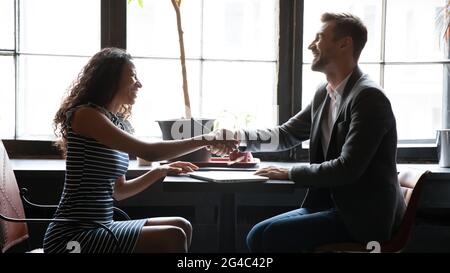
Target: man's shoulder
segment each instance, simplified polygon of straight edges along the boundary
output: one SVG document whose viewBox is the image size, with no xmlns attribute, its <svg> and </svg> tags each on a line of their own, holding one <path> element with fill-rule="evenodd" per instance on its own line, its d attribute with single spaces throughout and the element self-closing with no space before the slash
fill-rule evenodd
<svg viewBox="0 0 450 273">
<path fill-rule="evenodd" d="M 327 86 L 327 82 L 323 82 L 325 83 L 322 83 L 318 86 L 314 95 L 313 100 L 315 102 L 322 102 L 325 97 L 327 93 L 326 86 Z"/>
<path fill-rule="evenodd" d="M 350 93 L 350 96 L 354 99 L 362 98 L 368 96 L 374 99 L 378 99 L 385 100 L 389 101 L 382 87 L 380 86 L 374 81 L 366 74 L 365 74 L 356 82 Z"/>
<path fill-rule="evenodd" d="M 356 82 L 353 88 L 354 89 L 359 89 L 363 90 L 368 89 L 375 89 L 379 91 L 383 92 L 383 88 L 377 83 L 373 80 L 372 80 L 368 74 L 363 74 Z"/>
<path fill-rule="evenodd" d="M 326 88 L 328 84 L 327 82 L 323 82 L 321 83 L 317 86 L 316 93 L 317 94 L 322 94 L 327 92 Z"/>
</svg>

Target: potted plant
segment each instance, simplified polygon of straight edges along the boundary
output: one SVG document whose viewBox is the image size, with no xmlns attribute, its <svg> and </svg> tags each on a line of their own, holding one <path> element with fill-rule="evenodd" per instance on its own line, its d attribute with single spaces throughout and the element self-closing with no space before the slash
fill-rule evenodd
<svg viewBox="0 0 450 273">
<path fill-rule="evenodd" d="M 207 133 L 211 131 L 213 126 L 214 120 L 210 119 L 193 119 L 192 117 L 188 86 L 184 44 L 183 32 L 181 20 L 181 13 L 180 9 L 182 0 L 169 0 L 171 1 L 175 11 L 177 23 L 177 28 L 179 40 L 180 58 L 182 77 L 182 87 L 184 100 L 185 118 L 169 120 L 159 120 L 158 123 L 162 131 L 163 139 L 167 140 L 187 138 L 202 134 L 203 133 Z M 210 157 L 210 152 L 204 148 L 174 160 L 181 160 L 199 162 L 208 161 Z"/>
<path fill-rule="evenodd" d="M 175 11 L 177 23 L 177 27 L 179 40 L 180 58 L 182 77 L 182 86 L 184 101 L 185 117 L 180 119 L 162 120 L 157 120 L 162 132 L 162 136 L 164 140 L 181 139 L 195 136 L 212 131 L 214 122 L 214 119 L 196 119 L 192 118 L 191 108 L 188 87 L 187 72 L 186 67 L 185 54 L 183 32 L 181 20 L 181 13 L 180 9 L 182 0 L 170 0 Z M 210 157 L 210 152 L 205 148 L 204 148 L 173 160 L 180 160 L 196 162 L 201 162 L 208 161 Z M 139 5 L 143 8 L 143 0 L 138 0 Z M 128 0 L 129 4 L 132 0 Z"/>
</svg>

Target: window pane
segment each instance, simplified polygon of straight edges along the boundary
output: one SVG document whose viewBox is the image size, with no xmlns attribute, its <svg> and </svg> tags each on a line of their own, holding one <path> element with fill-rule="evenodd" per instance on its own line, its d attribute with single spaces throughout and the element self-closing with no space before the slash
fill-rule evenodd
<svg viewBox="0 0 450 273">
<path fill-rule="evenodd" d="M 396 1 L 387 0 L 386 45 L 386 61 L 403 61 L 424 60 L 428 61 L 433 60 L 440 60 L 444 57 L 439 48 L 439 33 L 436 29 L 436 18 L 439 7 L 445 6 L 446 0 L 394 0 Z"/>
<path fill-rule="evenodd" d="M 155 121 L 158 120 L 180 118 L 184 116 L 184 103 L 182 86 L 181 69 L 179 60 L 153 59 L 134 59 L 137 75 L 143 86 L 139 91 L 137 100 L 133 108 L 133 114 L 131 122 L 135 128 L 135 134 L 138 136 L 156 137 L 161 135 L 159 127 Z M 200 117 L 199 108 L 199 96 L 200 62 L 196 61 L 187 61 L 188 84 L 193 117 Z"/>
<path fill-rule="evenodd" d="M 10 49 L 10 50 L 14 49 L 14 0 L 0 0 L 0 49 Z"/>
<path fill-rule="evenodd" d="M 20 48 L 22 52 L 62 54 L 69 54 L 92 55 L 100 49 L 100 0 L 66 0 L 62 1 L 54 0 L 21 0 L 20 34 Z"/>
<path fill-rule="evenodd" d="M 380 54 L 381 36 L 381 5 L 382 1 L 376 0 L 367 0 L 363 1 L 359 0 L 305 0 L 304 13 L 304 38 L 303 53 L 304 62 L 312 62 L 312 55 L 308 48 L 309 44 L 313 41 L 316 34 L 322 24 L 320 20 L 321 14 L 325 12 L 349 12 L 360 17 L 365 24 L 368 30 L 368 40 L 360 58 L 360 61 L 379 61 L 381 56 Z"/>
<path fill-rule="evenodd" d="M 220 59 L 271 60 L 277 60 L 278 52 L 278 28 L 279 16 L 278 12 L 279 0 L 248 0 L 244 1 L 238 0 L 224 0 L 216 1 L 204 1 L 204 21 L 203 25 L 204 33 L 204 44 L 203 46 L 205 58 Z"/>
<path fill-rule="evenodd" d="M 250 97 L 254 98 L 255 92 L 270 99 L 266 103 L 272 112 L 262 111 L 264 115 L 253 122 L 255 124 L 260 121 L 271 126 L 276 124 L 277 115 L 275 90 L 277 77 L 276 62 L 278 58 L 278 12 L 279 0 L 250 1 L 223 0 L 215 1 L 189 0 L 181 3 L 186 56 L 191 59 L 200 59 L 188 61 L 189 88 L 193 117 L 216 118 L 229 106 L 227 101 L 233 101 L 232 105 L 236 105 L 236 96 L 226 95 L 226 101 L 217 93 L 224 94 L 223 90 L 237 94 L 241 97 L 243 91 L 250 90 Z M 144 8 L 140 8 L 136 0 L 128 5 L 128 16 L 127 39 L 128 49 L 134 56 L 157 57 L 153 59 L 136 58 L 135 61 L 138 74 L 144 86 L 133 110 L 133 122 L 138 136 L 155 136 L 160 135 L 159 127 L 154 121 L 158 119 L 172 119 L 184 116 L 184 105 L 182 91 L 181 70 L 179 60 L 179 47 L 175 12 L 170 2 L 150 0 L 144 2 Z M 266 63 L 234 62 L 204 62 L 207 58 L 238 60 L 266 60 L 271 61 Z M 247 105 L 238 109 L 232 107 L 227 111 L 241 117 L 243 111 L 253 112 Z M 223 109 L 217 109 L 217 100 L 224 104 Z M 252 88 L 244 88 L 251 83 Z M 242 98 L 241 105 L 246 99 Z M 252 112 L 256 116 L 260 113 Z M 246 117 L 248 121 L 252 117 Z M 250 70 L 252 75 L 248 75 Z"/>
<path fill-rule="evenodd" d="M 396 117 L 397 123 L 398 139 L 406 140 L 411 139 L 435 139 L 437 129 L 441 128 L 442 91 L 443 81 L 443 65 L 387 65 L 385 68 L 385 91 L 391 102 Z"/>
<path fill-rule="evenodd" d="M 359 66 L 363 73 L 368 74 L 370 78 L 371 79 L 379 85 L 381 86 L 380 81 L 380 65 L 378 64 L 360 64 Z"/>
<path fill-rule="evenodd" d="M 175 11 L 172 5 L 171 1 L 151 0 L 144 0 L 142 9 L 135 0 L 128 5 L 127 28 L 127 47 L 129 52 L 136 56 L 145 56 L 168 57 L 179 58 L 180 54 L 176 15 Z M 187 1 L 182 1 L 181 7 L 182 25 L 184 33 L 184 39 L 186 55 L 187 58 L 195 58 L 200 56 L 201 30 L 201 0 L 191 0 Z"/>
<path fill-rule="evenodd" d="M 20 89 L 19 112 L 18 137 L 25 138 L 48 138 L 54 136 L 52 126 L 54 116 L 61 102 L 62 97 L 67 89 L 87 62 L 89 58 L 69 57 L 22 56 L 20 58 L 20 78 L 19 85 Z"/>
<path fill-rule="evenodd" d="M 219 126 L 226 127 L 254 128 L 269 127 L 276 125 L 278 122 L 278 112 L 276 96 L 276 62 L 235 62 L 207 61 L 204 64 L 203 76 L 202 116 L 207 117 L 212 117 L 220 120 Z"/>
<path fill-rule="evenodd" d="M 14 61 L 13 57 L 7 56 L 0 56 L 0 73 L 1 77 L 0 86 L 0 138 L 14 138 L 15 130 L 14 128 L 15 124 L 15 80 L 14 65 Z"/>
</svg>

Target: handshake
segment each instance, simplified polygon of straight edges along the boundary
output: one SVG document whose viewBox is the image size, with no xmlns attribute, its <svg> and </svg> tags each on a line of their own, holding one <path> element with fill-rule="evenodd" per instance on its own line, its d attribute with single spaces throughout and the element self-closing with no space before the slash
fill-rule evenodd
<svg viewBox="0 0 450 273">
<path fill-rule="evenodd" d="M 251 153 L 239 151 L 239 145 L 243 139 L 241 134 L 237 131 L 233 131 L 225 129 L 220 129 L 212 132 L 208 134 L 211 140 L 206 147 L 212 152 L 210 153 L 220 156 L 230 155 L 230 160 L 235 160 L 241 157 L 251 155 Z M 242 159 L 242 161 L 246 162 L 246 160 L 252 160 L 250 158 Z"/>
</svg>

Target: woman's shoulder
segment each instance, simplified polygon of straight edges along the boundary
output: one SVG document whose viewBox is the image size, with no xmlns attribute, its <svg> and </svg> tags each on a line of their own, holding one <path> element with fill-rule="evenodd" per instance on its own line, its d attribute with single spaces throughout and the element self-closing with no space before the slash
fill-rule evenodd
<svg viewBox="0 0 450 273">
<path fill-rule="evenodd" d="M 72 120 L 74 115 L 99 115 L 97 114 L 106 115 L 109 119 L 111 114 L 111 113 L 103 107 L 97 105 L 92 103 L 88 103 L 86 104 L 79 105 L 75 107 L 74 107 L 68 111 L 66 115 L 67 117 L 70 121 Z"/>
<path fill-rule="evenodd" d="M 99 122 L 104 122 L 108 120 L 121 129 L 126 131 L 129 133 L 133 133 L 133 128 L 129 122 L 125 118 L 118 114 L 112 112 L 103 107 L 99 106 L 95 104 L 90 103 L 88 104 L 79 106 L 74 111 L 71 118 L 71 122 L 76 124 L 72 124 L 72 128 L 87 125 L 91 126 L 96 124 L 100 126 Z"/>
<path fill-rule="evenodd" d="M 93 122 L 94 120 L 98 120 L 98 117 L 102 117 L 106 115 L 106 114 L 100 107 L 96 107 L 92 105 L 88 104 L 84 105 L 81 105 L 73 109 L 72 113 L 70 114 L 71 116 L 71 122 L 75 121 L 76 120 L 80 121 Z"/>
<path fill-rule="evenodd" d="M 102 130 L 98 128 L 104 128 L 105 124 L 109 122 L 107 118 L 101 109 L 87 105 L 81 105 L 75 108 L 71 114 L 70 121 L 70 131 L 78 135 L 83 136 L 89 138 L 94 138 L 95 132 L 102 131 Z"/>
<path fill-rule="evenodd" d="M 90 103 L 88 103 L 82 106 L 84 107 L 91 108 L 96 110 L 108 116 L 112 114 L 111 112 L 104 107 L 96 104 L 94 103 L 88 102 Z"/>
</svg>

